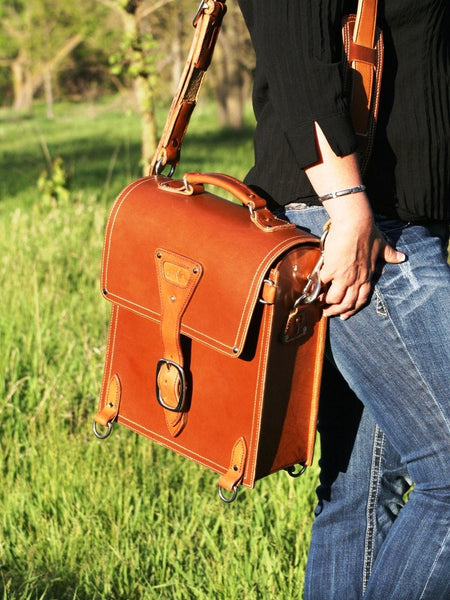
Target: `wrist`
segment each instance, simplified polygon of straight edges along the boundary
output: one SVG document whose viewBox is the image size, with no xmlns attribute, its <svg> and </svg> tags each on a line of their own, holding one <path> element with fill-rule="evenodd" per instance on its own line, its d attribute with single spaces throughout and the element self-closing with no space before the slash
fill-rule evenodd
<svg viewBox="0 0 450 600">
<path fill-rule="evenodd" d="M 322 203 L 330 218 L 334 226 L 354 226 L 358 223 L 373 224 L 373 215 L 369 200 L 365 192 L 359 192 L 347 196 L 328 199 L 323 201 Z"/>
</svg>

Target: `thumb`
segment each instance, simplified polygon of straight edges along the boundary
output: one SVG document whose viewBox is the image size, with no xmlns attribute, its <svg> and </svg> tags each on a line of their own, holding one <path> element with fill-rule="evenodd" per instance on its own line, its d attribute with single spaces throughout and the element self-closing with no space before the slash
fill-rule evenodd
<svg viewBox="0 0 450 600">
<path fill-rule="evenodd" d="M 394 264 L 398 264 L 406 261 L 406 256 L 404 253 L 394 250 L 387 242 L 381 252 L 381 256 L 386 263 Z"/>
</svg>

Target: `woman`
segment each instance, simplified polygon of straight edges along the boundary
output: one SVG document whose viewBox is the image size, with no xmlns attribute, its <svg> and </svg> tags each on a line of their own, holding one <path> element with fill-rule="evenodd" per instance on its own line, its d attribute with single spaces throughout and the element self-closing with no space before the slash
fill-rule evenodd
<svg viewBox="0 0 450 600">
<path fill-rule="evenodd" d="M 450 7 L 448 0 L 400 0 L 379 3 L 378 20 L 384 32 L 385 54 L 381 101 L 374 148 L 364 186 L 359 167 L 355 137 L 342 84 L 341 25 L 343 16 L 356 10 L 356 3 L 343 0 L 239 0 L 256 52 L 254 107 L 257 123 L 255 138 L 255 165 L 245 181 L 265 197 L 272 210 L 318 235 L 329 217 L 332 223 L 325 249 L 321 279 L 327 287 L 324 312 L 329 318 L 329 339 L 319 420 L 322 447 L 319 498 L 308 561 L 304 597 L 308 600 L 378 599 L 415 600 L 450 598 L 449 557 L 449 471 L 450 273 L 443 250 L 447 248 L 450 189 Z M 415 488 L 405 505 L 403 497 L 412 480 Z"/>
</svg>

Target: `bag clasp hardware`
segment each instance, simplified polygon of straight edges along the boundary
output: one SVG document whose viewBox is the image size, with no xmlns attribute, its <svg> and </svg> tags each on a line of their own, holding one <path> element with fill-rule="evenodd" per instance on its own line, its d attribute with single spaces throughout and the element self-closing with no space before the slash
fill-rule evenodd
<svg viewBox="0 0 450 600">
<path fill-rule="evenodd" d="M 192 22 L 193 27 L 196 28 L 197 26 L 198 21 L 203 11 L 209 8 L 209 3 L 205 0 L 201 0 L 199 5 Z"/>
<path fill-rule="evenodd" d="M 94 419 L 92 427 L 93 431 L 93 432 L 96 437 L 101 440 L 108 438 L 112 431 L 112 422 L 108 422 L 106 425 L 106 428 L 103 434 L 98 429 L 98 425 L 96 421 Z"/>
<path fill-rule="evenodd" d="M 156 392 L 158 403 L 165 409 L 172 412 L 182 412 L 185 404 L 186 396 L 186 377 L 183 368 L 178 364 L 165 358 L 158 360 L 156 375 Z M 161 394 L 161 390 L 158 381 L 161 370 L 165 364 L 169 371 L 172 368 L 176 369 L 179 380 L 178 381 L 178 401 L 175 406 L 167 404 L 164 400 Z"/>
<path fill-rule="evenodd" d="M 306 470 L 307 466 L 303 464 L 299 464 L 297 469 L 296 466 L 297 465 L 293 465 L 285 468 L 285 470 L 289 475 L 289 476 L 293 478 L 297 478 L 301 476 Z"/>
<path fill-rule="evenodd" d="M 292 310 L 296 310 L 301 304 L 312 304 L 317 298 L 321 289 L 320 271 L 323 265 L 324 259 L 324 253 L 325 243 L 330 227 L 330 220 L 325 224 L 323 233 L 320 240 L 320 256 L 316 264 L 311 272 L 307 277 L 307 281 L 300 297 L 295 302 Z"/>
<path fill-rule="evenodd" d="M 154 168 L 154 174 L 158 176 L 162 175 L 163 170 L 167 163 L 163 158 L 162 156 L 156 163 L 155 167 Z M 167 175 L 168 178 L 172 178 L 174 174 L 176 169 L 175 165 L 171 164 L 170 167 L 169 173 Z"/>
</svg>

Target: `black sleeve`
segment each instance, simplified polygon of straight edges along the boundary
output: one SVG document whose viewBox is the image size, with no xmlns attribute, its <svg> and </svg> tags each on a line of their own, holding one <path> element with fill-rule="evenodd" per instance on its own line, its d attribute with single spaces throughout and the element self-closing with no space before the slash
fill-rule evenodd
<svg viewBox="0 0 450 600">
<path fill-rule="evenodd" d="M 319 159 L 314 132 L 314 121 L 319 124 L 334 152 L 341 157 L 355 151 L 356 142 L 343 89 L 341 55 L 342 51 L 341 26 L 344 13 L 344 0 L 238 0 L 249 29 L 255 49 L 258 75 L 267 82 L 267 93 L 276 116 L 300 167 L 308 166 Z"/>
</svg>

